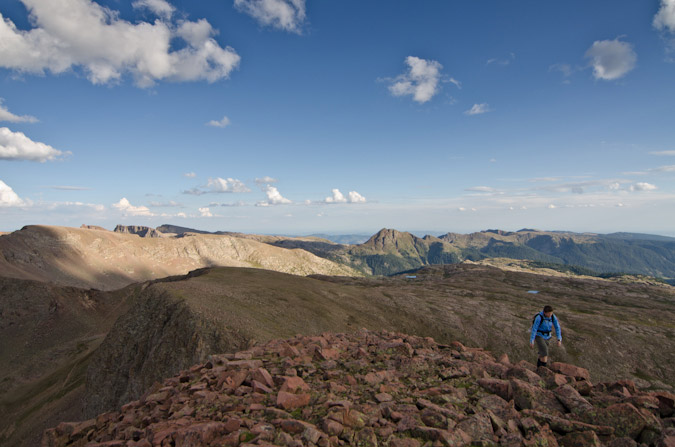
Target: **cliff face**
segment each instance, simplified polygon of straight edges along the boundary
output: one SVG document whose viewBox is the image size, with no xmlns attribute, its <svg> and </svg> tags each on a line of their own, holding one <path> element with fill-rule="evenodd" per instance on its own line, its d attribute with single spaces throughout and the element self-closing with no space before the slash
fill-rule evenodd
<svg viewBox="0 0 675 447">
<path fill-rule="evenodd" d="M 64 447 L 69 445 L 144 446 L 245 446 L 263 445 L 336 447 L 341 445 L 406 447 L 437 446 L 636 446 L 666 447 L 675 444 L 675 394 L 639 390 L 631 380 L 594 384 L 588 371 L 565 362 L 537 368 L 527 362 L 512 363 L 505 354 L 497 358 L 483 349 L 468 348 L 457 342 L 441 346 L 432 339 L 387 332 L 361 331 L 350 335 L 325 333 L 320 336 L 275 340 L 235 354 L 215 355 L 154 387 L 139 399 L 123 406 L 120 411 L 77 423 L 63 423 L 44 433 L 43 447 Z"/>
<path fill-rule="evenodd" d="M 217 324 L 206 315 L 198 315 L 187 302 L 150 286 L 133 304 L 128 312 L 119 318 L 90 361 L 86 376 L 85 414 L 91 416 L 117 407 L 126 402 L 137 398 L 155 382 L 195 363 L 202 362 L 212 352 L 229 352 L 246 347 L 246 339 Z"/>
<path fill-rule="evenodd" d="M 165 237 L 169 237 L 169 236 L 153 228 L 145 226 L 131 226 L 117 225 L 113 232 L 125 234 L 133 234 L 137 235 L 141 237 L 156 238 Z"/>
</svg>

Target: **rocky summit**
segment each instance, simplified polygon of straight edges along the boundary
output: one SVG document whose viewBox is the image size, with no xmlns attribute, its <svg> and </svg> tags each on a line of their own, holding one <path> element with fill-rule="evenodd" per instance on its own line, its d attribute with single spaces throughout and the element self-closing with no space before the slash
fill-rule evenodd
<svg viewBox="0 0 675 447">
<path fill-rule="evenodd" d="M 367 446 L 418 447 L 427 446 L 644 446 L 666 447 L 675 445 L 675 394 L 640 390 L 630 380 L 594 384 L 587 370 L 564 362 L 537 368 L 525 360 L 513 365 L 505 354 L 497 357 L 482 349 L 465 347 L 458 341 L 445 346 L 431 339 L 397 333 L 361 331 L 350 334 L 326 333 L 320 336 L 298 336 L 285 340 L 274 340 L 234 354 L 211 355 L 207 361 L 155 385 L 138 400 L 126 404 L 117 412 L 106 413 L 85 422 L 62 423 L 46 431 L 41 442 L 44 447 L 77 446 L 106 447 L 199 446 Z"/>
</svg>

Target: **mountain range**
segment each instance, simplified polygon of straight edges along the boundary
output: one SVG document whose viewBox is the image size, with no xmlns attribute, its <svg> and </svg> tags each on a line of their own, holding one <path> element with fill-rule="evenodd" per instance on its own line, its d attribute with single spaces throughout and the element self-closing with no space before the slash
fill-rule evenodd
<svg viewBox="0 0 675 447">
<path fill-rule="evenodd" d="M 534 359 L 527 340 L 533 314 L 545 304 L 552 304 L 563 326 L 564 345 L 551 353 L 556 360 L 585 367 L 600 381 L 630 379 L 640 387 L 675 390 L 671 367 L 675 362 L 675 288 L 651 278 L 623 277 L 610 280 L 596 277 L 599 267 L 629 263 L 634 273 L 673 278 L 666 268 L 673 255 L 671 238 L 634 234 L 601 235 L 523 230 L 515 233 L 492 230 L 466 235 L 418 236 L 394 230 L 382 230 L 360 245 L 345 245 L 315 236 L 295 237 L 229 233 L 213 234 L 175 227 L 118 226 L 113 232 L 92 225 L 80 228 L 29 226 L 0 237 L 0 445 L 38 446 L 42 430 L 66 420 L 82 420 L 119 407 L 144 395 L 159 382 L 218 353 L 233 353 L 277 338 L 319 334 L 326 331 L 351 333 L 361 328 L 402 332 L 431 337 L 444 345 L 455 341 L 508 355 L 515 362 Z M 573 254 L 596 269 L 564 264 Z"/>
</svg>

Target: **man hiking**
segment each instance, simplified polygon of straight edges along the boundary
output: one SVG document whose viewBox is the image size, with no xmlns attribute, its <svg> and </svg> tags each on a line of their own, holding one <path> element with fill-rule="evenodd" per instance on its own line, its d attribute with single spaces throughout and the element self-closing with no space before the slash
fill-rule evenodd
<svg viewBox="0 0 675 447">
<path fill-rule="evenodd" d="M 538 358 L 537 367 L 542 366 L 547 366 L 548 356 L 548 342 L 551 338 L 551 331 L 555 329 L 558 347 L 562 345 L 562 339 L 560 326 L 557 318 L 553 313 L 553 309 L 550 305 L 546 305 L 543 310 L 534 317 L 531 332 L 530 341 L 530 345 L 533 349 L 536 340 L 538 351 Z"/>
</svg>

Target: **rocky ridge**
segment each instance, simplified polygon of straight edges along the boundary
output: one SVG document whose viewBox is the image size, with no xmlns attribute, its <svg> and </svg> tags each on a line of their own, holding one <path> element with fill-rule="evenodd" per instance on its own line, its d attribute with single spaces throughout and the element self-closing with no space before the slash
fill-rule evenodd
<svg viewBox="0 0 675 447">
<path fill-rule="evenodd" d="M 339 446 L 343 445 L 409 447 L 434 446 L 635 446 L 639 445 L 662 447 L 675 445 L 675 394 L 639 390 L 632 381 L 592 384 L 588 370 L 561 362 L 538 368 L 525 361 L 513 365 L 505 354 L 497 359 L 489 352 L 478 348 L 468 348 L 457 342 L 444 346 L 431 339 L 389 332 L 361 331 L 350 334 L 325 333 L 320 336 L 298 336 L 285 340 L 276 340 L 233 354 L 211 355 L 208 360 L 154 386 L 139 400 L 127 403 L 117 412 L 106 413 L 85 422 L 62 423 L 44 433 L 43 447 L 80 446 L 100 447 L 205 446 Z"/>
</svg>

